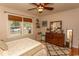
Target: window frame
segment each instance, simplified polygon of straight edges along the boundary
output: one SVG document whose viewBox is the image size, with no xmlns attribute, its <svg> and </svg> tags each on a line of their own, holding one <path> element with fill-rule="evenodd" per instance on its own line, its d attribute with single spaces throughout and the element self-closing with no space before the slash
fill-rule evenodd
<svg viewBox="0 0 79 59">
<path fill-rule="evenodd" d="M 11 34 L 11 29 L 10 28 L 11 26 L 10 26 L 10 21 L 12 21 L 11 18 L 9 18 L 9 16 L 11 17 L 12 16 L 14 17 L 13 15 L 8 15 L 8 22 L 9 22 L 9 35 L 10 35 L 10 37 L 15 37 L 15 36 L 29 35 L 29 33 L 24 33 L 24 22 L 28 22 L 31 23 L 31 27 L 32 29 L 31 29 L 31 33 L 30 34 L 33 34 L 33 23 L 32 23 L 32 19 L 31 20 L 29 20 L 30 18 L 19 17 L 19 16 L 17 17 L 16 15 L 15 18 L 12 18 L 15 19 L 16 18 L 16 20 L 13 20 L 16 21 L 17 19 L 20 19 L 21 22 L 21 25 L 20 26 L 21 26 L 21 33 L 19 33 L 18 35 L 17 34 Z M 22 22 L 20 18 L 22 18 Z M 26 19 L 28 19 L 27 21 Z M 16 17 L 17 17 L 17 18 Z M 19 18 L 18 17 L 19 17 Z M 19 20 L 18 21 L 19 21 Z M 26 21 L 25 20 L 26 20 Z"/>
</svg>

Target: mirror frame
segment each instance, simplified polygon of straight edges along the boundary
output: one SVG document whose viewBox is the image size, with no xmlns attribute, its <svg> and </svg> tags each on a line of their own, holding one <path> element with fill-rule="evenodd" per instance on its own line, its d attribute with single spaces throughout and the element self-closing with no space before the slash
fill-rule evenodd
<svg viewBox="0 0 79 59">
<path fill-rule="evenodd" d="M 66 37 L 67 40 L 65 41 L 70 40 L 69 43 L 70 44 L 69 47 L 70 48 L 74 47 L 73 46 L 73 29 L 66 29 L 66 35 L 67 39 Z M 68 33 L 70 32 L 70 34 Z M 69 34 L 69 37 L 68 35 Z M 71 45 L 71 46 L 70 47 L 70 45 Z"/>
<path fill-rule="evenodd" d="M 54 21 L 50 22 L 50 32 L 52 32 L 52 28 L 53 30 L 52 25 L 55 23 L 60 23 L 59 26 L 55 31 L 59 29 L 60 29 L 61 33 L 62 31 L 62 21 Z"/>
</svg>

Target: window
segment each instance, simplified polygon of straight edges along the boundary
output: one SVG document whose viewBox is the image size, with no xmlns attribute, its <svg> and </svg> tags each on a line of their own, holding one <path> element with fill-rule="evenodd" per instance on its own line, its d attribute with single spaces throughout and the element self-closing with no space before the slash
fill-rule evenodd
<svg viewBox="0 0 79 59">
<path fill-rule="evenodd" d="M 23 18 L 23 34 L 31 34 L 33 32 L 32 23 L 32 19 L 28 18 Z"/>
<path fill-rule="evenodd" d="M 32 25 L 33 27 L 32 22 L 32 20 L 28 18 L 24 18 L 16 16 L 10 15 L 8 17 L 9 21 L 9 25 L 10 35 L 14 36 L 18 35 L 31 34 L 32 34 L 33 31 L 31 30 L 33 30 Z M 22 22 L 22 20 L 23 20 L 23 21 Z"/>
<path fill-rule="evenodd" d="M 31 34 L 32 32 L 32 23 L 28 22 L 24 22 L 23 24 L 24 28 L 23 32 L 25 33 L 23 34 Z"/>
<path fill-rule="evenodd" d="M 21 32 L 21 22 L 17 21 L 9 21 L 10 23 L 10 33 L 13 34 L 20 34 Z"/>
</svg>

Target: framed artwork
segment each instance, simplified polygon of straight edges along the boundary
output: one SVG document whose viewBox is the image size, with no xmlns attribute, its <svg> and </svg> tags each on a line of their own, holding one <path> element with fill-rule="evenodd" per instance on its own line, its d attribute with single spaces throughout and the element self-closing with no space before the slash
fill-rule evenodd
<svg viewBox="0 0 79 59">
<path fill-rule="evenodd" d="M 36 28 L 40 28 L 40 26 L 39 19 L 36 19 Z"/>
<path fill-rule="evenodd" d="M 47 21 L 42 21 L 42 26 L 45 27 L 47 26 Z"/>
</svg>

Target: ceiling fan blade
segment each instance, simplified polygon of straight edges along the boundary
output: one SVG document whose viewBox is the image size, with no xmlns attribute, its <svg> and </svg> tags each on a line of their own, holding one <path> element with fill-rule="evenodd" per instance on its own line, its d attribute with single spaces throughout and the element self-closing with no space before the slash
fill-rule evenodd
<svg viewBox="0 0 79 59">
<path fill-rule="evenodd" d="M 44 3 L 44 6 L 48 5 L 50 3 Z"/>
<path fill-rule="evenodd" d="M 31 3 L 34 5 L 38 7 L 39 5 L 36 3 Z"/>
<path fill-rule="evenodd" d="M 51 10 L 55 9 L 52 7 L 44 7 L 44 9 Z"/>
<path fill-rule="evenodd" d="M 30 8 L 32 9 L 27 9 L 30 10 L 34 10 L 38 8 Z"/>
</svg>

